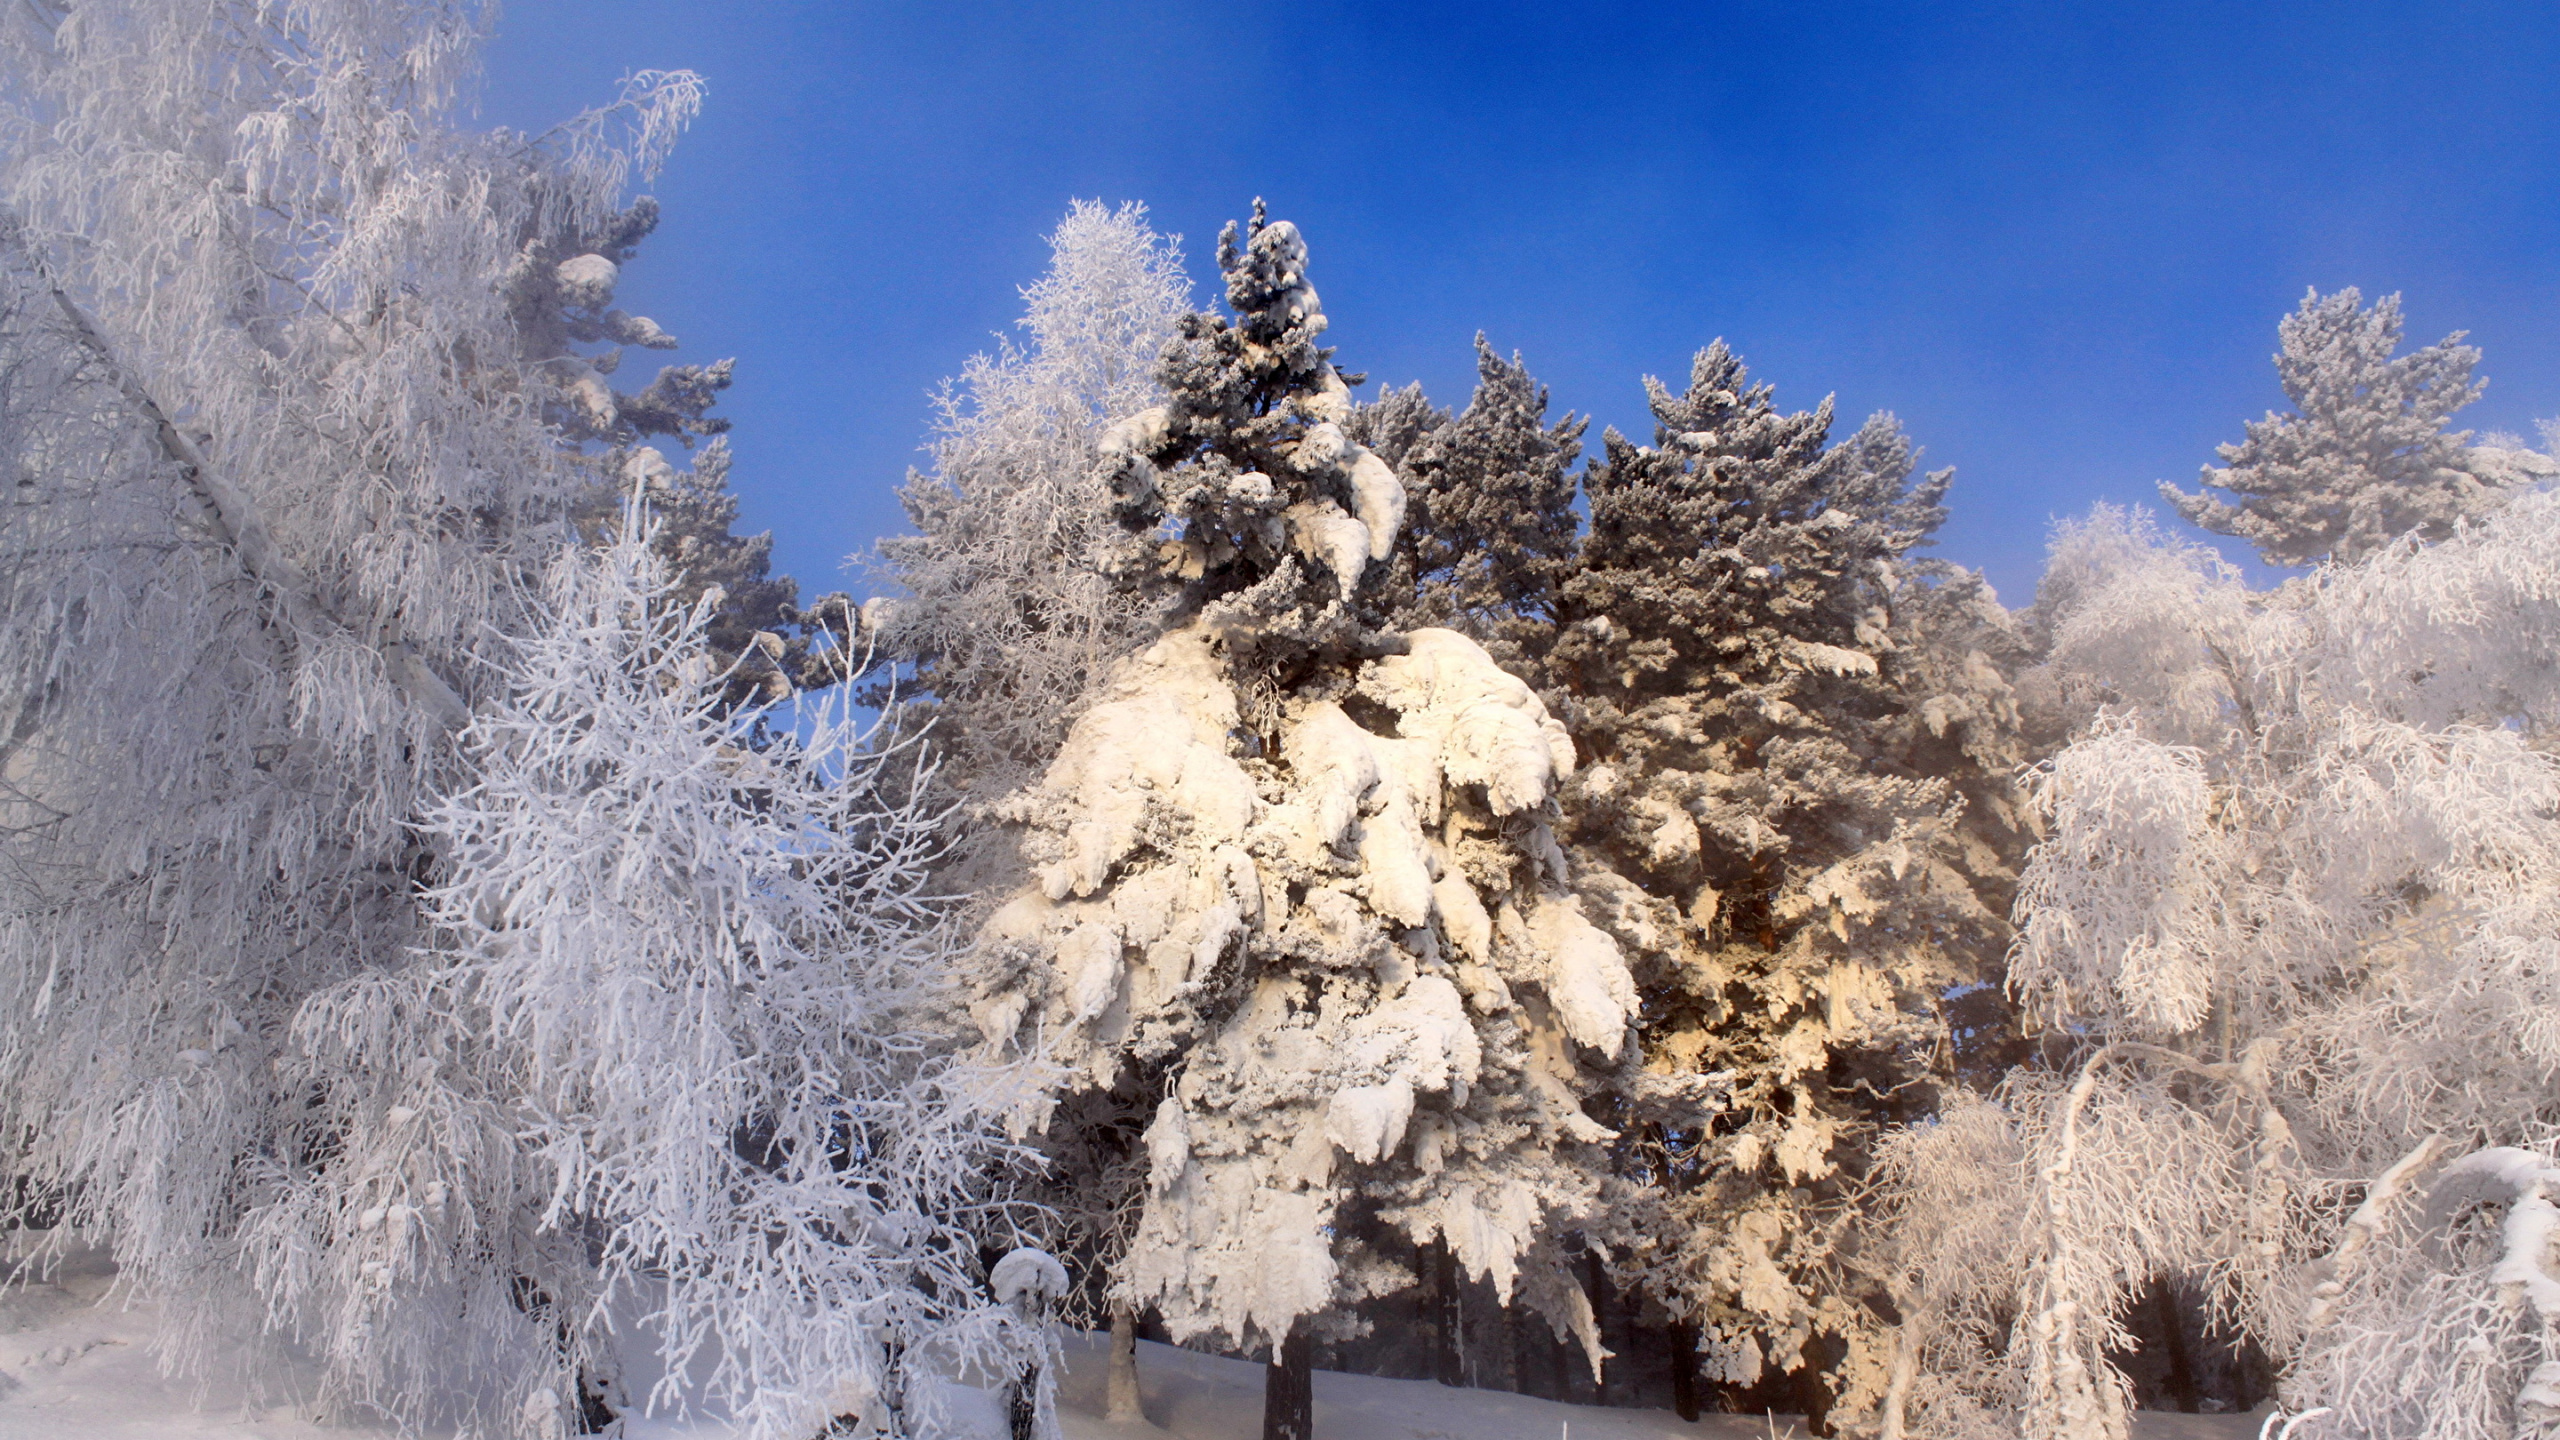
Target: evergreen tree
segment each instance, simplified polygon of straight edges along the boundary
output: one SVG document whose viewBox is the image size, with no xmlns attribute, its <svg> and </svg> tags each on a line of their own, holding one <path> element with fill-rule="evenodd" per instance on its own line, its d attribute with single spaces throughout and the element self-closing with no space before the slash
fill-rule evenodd
<svg viewBox="0 0 2560 1440">
<path fill-rule="evenodd" d="M 1684 394 L 1649 383 L 1656 444 L 1641 447 L 1612 432 L 1583 479 L 1592 517 L 1578 556 L 1543 604 L 1554 621 L 1537 674 L 1572 728 L 1586 764 L 1563 791 L 1569 851 L 1585 906 L 1634 958 L 1643 999 L 1643 1068 L 1622 1078 L 1610 1120 L 1622 1129 L 1613 1214 L 1595 1230 L 1618 1270 L 1703 1347 L 1709 1378 L 1746 1387 L 1778 1371 L 1828 1372 L 1834 1393 L 1807 1392 L 1806 1409 L 1864 1405 L 1881 1385 L 1881 1323 L 1843 1270 L 1847 1200 L 1877 1121 L 1924 1110 L 1952 1066 L 1947 997 L 1993 980 L 2006 936 L 1999 912 L 2017 837 L 2002 778 L 2015 746 L 2006 617 L 1976 578 L 1911 556 L 1942 520 L 1946 471 L 1914 481 L 1915 454 L 1889 415 L 1831 445 L 1829 408 L 1786 414 L 1720 342 L 1699 355 Z"/>
<path fill-rule="evenodd" d="M 2363 309 L 2359 292 L 2353 286 L 2325 297 L 2309 290 L 2296 312 L 2279 323 L 2278 379 L 2296 411 L 2248 423 L 2242 443 L 2217 447 L 2225 467 L 2205 467 L 2199 494 L 2163 484 L 2160 491 L 2181 517 L 2206 530 L 2247 539 L 2271 565 L 2353 561 L 2406 534 L 2441 540 L 2461 517 L 2482 515 L 2520 484 L 2560 474 L 2560 464 L 2520 447 L 2470 445 L 2470 433 L 2446 430 L 2451 417 L 2486 387 L 2471 376 L 2480 354 L 2459 333 L 2395 359 L 2403 330 L 2397 294 Z"/>
<path fill-rule="evenodd" d="M 1591 1206 L 1602 1129 L 1582 1114 L 1579 1092 L 1620 1053 L 1635 998 L 1614 944 L 1584 920 L 1563 884 L 1553 793 L 1572 748 L 1535 696 L 1462 634 L 1389 629 L 1380 591 L 1404 520 L 1404 490 L 1384 461 L 1348 435 L 1349 383 L 1315 342 L 1326 326 L 1296 229 L 1257 211 L 1243 244 L 1231 226 L 1219 248 L 1231 314 L 1188 316 L 1162 370 L 1168 401 L 1112 427 L 1100 449 L 1121 520 L 1150 543 L 1175 622 L 1149 649 L 1117 666 L 1041 780 L 1007 803 L 1031 877 L 989 921 L 980 946 L 975 1017 L 991 1049 L 1045 1057 L 1065 1095 L 1106 1096 L 1143 1125 L 1144 1193 L 1116 1285 L 1126 1300 L 1153 1306 L 1177 1338 L 1214 1334 L 1273 1354 L 1266 1433 L 1305 1435 L 1309 1328 L 1343 1304 L 1411 1281 L 1357 1239 L 1361 1211 L 1419 1242 L 1444 1240 L 1467 1271 L 1524 1296 L 1597 1347 L 1589 1308 L 1546 1237 Z"/>
<path fill-rule="evenodd" d="M 1430 409 L 1415 387 L 1355 412 L 1355 431 L 1396 468 L 1406 487 L 1409 507 L 1393 573 L 1381 588 L 1398 606 L 1397 623 L 1405 629 L 1428 625 L 1457 629 L 1474 637 L 1516 674 L 1531 675 L 1553 631 L 1553 606 L 1577 552 L 1582 521 L 1572 508 L 1578 490 L 1572 472 L 1586 424 L 1571 417 L 1547 424 L 1548 394 L 1515 355 L 1506 362 L 1477 336 L 1479 384 L 1466 410 L 1453 418 Z"/>
</svg>

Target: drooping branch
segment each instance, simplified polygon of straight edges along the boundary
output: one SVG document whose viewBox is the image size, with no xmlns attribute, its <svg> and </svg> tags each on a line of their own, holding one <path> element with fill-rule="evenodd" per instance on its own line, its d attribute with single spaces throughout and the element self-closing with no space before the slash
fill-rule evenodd
<svg viewBox="0 0 2560 1440">
<path fill-rule="evenodd" d="M 51 272 L 15 214 L 0 209 L 0 242 L 18 250 L 81 344 L 95 356 L 128 404 L 151 424 L 160 450 L 178 469 L 198 513 L 215 538 L 237 556 L 249 577 L 275 598 L 283 611 L 288 645 L 299 645 L 307 636 L 356 631 L 326 604 L 306 572 L 278 546 L 252 499 L 226 477 L 175 422 L 130 367 L 122 363 L 100 330 Z M 395 685 L 447 730 L 457 729 L 469 719 L 469 707 L 449 685 L 394 636 L 384 633 L 371 637 Z"/>
<path fill-rule="evenodd" d="M 2301 1321 L 2306 1335 L 2326 1322 L 2344 1291 L 2347 1268 L 2382 1230 L 2388 1208 L 2408 1190 L 2412 1177 L 2434 1161 L 2447 1142 L 2444 1135 L 2435 1132 L 2380 1174 L 2369 1188 L 2366 1196 L 2346 1222 L 2345 1235 L 2320 1266 L 2320 1277 Z"/>
</svg>

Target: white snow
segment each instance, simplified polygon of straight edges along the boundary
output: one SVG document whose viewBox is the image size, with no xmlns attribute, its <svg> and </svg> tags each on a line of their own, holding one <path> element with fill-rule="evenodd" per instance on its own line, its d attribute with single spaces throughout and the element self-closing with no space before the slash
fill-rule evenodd
<svg viewBox="0 0 2560 1440">
<path fill-rule="evenodd" d="M 580 255 L 560 263 L 554 271 L 563 299 L 573 305 L 592 307 L 601 306 L 610 300 L 618 283 L 619 268 L 612 260 L 602 255 L 589 253 Z"/>
<path fill-rule="evenodd" d="M 1569 900 L 1542 899 L 1530 921 L 1531 932 L 1550 961 L 1547 990 L 1569 1034 L 1579 1043 L 1606 1051 L 1614 1051 L 1636 1006 L 1635 986 L 1614 940 L 1584 919 L 1580 907 Z"/>
<path fill-rule="evenodd" d="M 316 1417 L 310 1396 L 315 1371 L 288 1363 L 273 1369 L 259 1388 L 239 1380 L 240 1346 L 225 1346 L 219 1373 L 198 1398 L 190 1381 L 161 1376 L 150 1350 L 161 1318 L 154 1306 L 126 1304 L 108 1289 L 113 1271 L 100 1259 L 77 1256 L 50 1282 L 0 1292 L 0 1440 L 391 1440 L 394 1431 L 380 1425 L 328 1423 Z M 1667 1411 L 1564 1404 L 1503 1392 L 1319 1371 L 1315 1377 L 1315 1428 L 1322 1440 L 1743 1440 L 1804 1434 L 1791 1416 L 1711 1415 L 1692 1425 Z M 1263 1366 L 1141 1341 L 1139 1361 L 1144 1423 L 1103 1420 L 1107 1337 L 1069 1332 L 1063 1341 L 1068 1368 L 1057 1393 L 1064 1440 L 1252 1440 L 1259 1435 Z M 2257 1416 L 2138 1415 L 2135 1440 L 2239 1440 L 2256 1434 Z M 946 1388 L 954 1439 L 997 1440 L 1005 1433 L 991 1393 L 962 1385 Z M 714 1414 L 682 1420 L 634 1416 L 624 1421 L 627 1440 L 730 1440 L 732 1429 Z"/>
</svg>

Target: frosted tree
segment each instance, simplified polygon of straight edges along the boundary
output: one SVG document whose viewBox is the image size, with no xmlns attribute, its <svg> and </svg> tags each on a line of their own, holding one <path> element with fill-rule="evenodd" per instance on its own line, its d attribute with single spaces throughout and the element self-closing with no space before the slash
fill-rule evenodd
<svg viewBox="0 0 2560 1440">
<path fill-rule="evenodd" d="M 1024 292 L 1026 343 L 974 358 L 941 397 L 933 474 L 911 476 L 901 496 L 918 533 L 880 540 L 873 569 L 903 592 L 873 604 L 863 636 L 899 673 L 874 695 L 929 730 L 940 779 L 955 798 L 946 885 L 969 894 L 1010 882 L 1009 829 L 987 822 L 986 806 L 1039 775 L 1114 663 L 1154 638 L 1162 605 L 1130 536 L 1111 518 L 1108 485 L 1096 472 L 1097 444 L 1108 424 L 1162 401 L 1155 366 L 1190 298 L 1175 240 L 1152 231 L 1141 206 L 1076 202 L 1050 237 L 1050 269 Z M 1043 1200 L 1053 1221 L 1048 1243 L 1078 1265 L 1064 1313 L 1088 1324 L 1109 1310 L 1116 1340 L 1114 1414 L 1135 1416 L 1135 1315 L 1102 1296 L 1110 1261 L 1125 1249 L 1140 1187 L 1131 1149 L 1138 1124 L 1109 1103 L 1069 1100 L 1069 1113 L 1043 1133 Z"/>
<path fill-rule="evenodd" d="M 635 76 L 619 101 L 540 136 L 464 134 L 449 121 L 486 16 L 470 4 L 21 5 L 1 17 L 0 444 L 13 502 L 0 512 L 0 846 L 0 1161 L 30 1201 L 111 1240 L 126 1286 L 168 1304 L 173 1361 L 264 1324 L 292 1331 L 332 1361 L 331 1394 L 414 1421 L 436 1403 L 528 1405 L 505 1418 L 527 1434 L 601 1418 L 594 1312 L 618 1272 L 593 1270 L 586 1246 L 612 1239 L 625 1272 L 713 1230 L 711 1217 L 678 1214 L 683 1184 L 631 1204 L 637 1149 L 572 1154 L 588 1137 L 539 1119 L 571 1093 L 485 1094 L 456 1121 L 399 1094 L 472 1093 L 426 1021 L 397 1007 L 403 977 L 461 930 L 452 895 L 505 892 L 506 875 L 457 870 L 452 837 L 421 822 L 501 755 L 469 739 L 472 707 L 513 704 L 515 644 L 541 633 L 542 577 L 598 488 L 619 489 L 644 437 L 702 435 L 720 367 L 671 367 L 635 395 L 606 384 L 612 344 L 659 345 L 659 327 L 609 305 L 617 270 L 653 216 L 621 195 L 657 163 L 699 98 L 691 75 Z M 673 1281 L 673 1334 L 732 1334 L 778 1291 L 705 1319 L 707 1276 Z M 547 1232 L 517 1204 L 543 1174 L 568 1180 Z M 636 1227 L 617 1238 L 579 1227 L 604 1214 Z M 708 679 L 736 678 L 734 657 L 711 655 Z M 459 1308 L 392 1303 L 430 1291 Z M 735 1363 L 777 1373 L 750 1344 Z"/>
<path fill-rule="evenodd" d="M 2428 546 L 2412 538 L 2258 593 L 2211 555 L 2114 511 L 2062 533 L 2049 574 L 2058 688 L 2084 715 L 2080 736 L 2038 772 L 2034 795 L 2050 829 L 2022 877 L 2013 983 L 2054 1029 L 2083 1041 L 2068 1070 L 2020 1072 L 1987 1104 L 1897 1138 L 1889 1188 L 1906 1216 L 1897 1303 L 1906 1317 L 1885 1430 L 1963 1433 L 1968 1425 L 2082 1438 L 2126 1434 L 2125 1383 L 2108 1362 L 2131 1290 L 2161 1273 L 2188 1277 L 2281 1363 L 2298 1434 L 2463 1437 L 2534 1433 L 2551 1422 L 2560 1363 L 2549 1255 L 2554 1014 L 2548 997 L 2560 858 L 2560 773 L 2549 744 L 2560 709 L 2558 495 L 2544 485 Z"/>
<path fill-rule="evenodd" d="M 738 501 L 727 485 L 733 459 L 725 439 L 715 439 L 685 468 L 655 446 L 617 447 L 601 456 L 608 483 L 596 486 L 577 509 L 581 531 L 599 542 L 615 535 L 627 500 L 635 491 L 647 498 L 657 543 L 687 601 L 711 594 L 716 604 L 706 643 L 730 662 L 723 681 L 726 703 L 741 713 L 851 680 L 876 659 L 876 636 L 868 633 L 848 594 L 834 591 L 803 605 L 794 579 L 771 574 L 771 533 L 737 534 Z M 704 417 L 725 430 L 726 420 Z"/>
<path fill-rule="evenodd" d="M 1443 1238 L 1463 1265 L 1596 1341 L 1589 1310 L 1546 1237 L 1591 1206 L 1604 1130 L 1581 1112 L 1581 1094 L 1621 1055 L 1635 998 L 1615 944 L 1580 916 L 1554 837 L 1554 791 L 1573 750 L 1536 696 L 1455 631 L 1382 629 L 1374 585 L 1394 553 L 1406 496 L 1386 463 L 1347 435 L 1348 382 L 1316 342 L 1326 325 L 1296 228 L 1257 211 L 1248 234 L 1222 236 L 1220 260 L 1232 315 L 1190 315 L 1163 364 L 1167 401 L 1112 426 L 1099 448 L 1121 521 L 1152 539 L 1175 623 L 1144 651 L 1115 667 L 1043 776 L 1007 802 L 1029 875 L 983 931 L 974 1015 L 991 1052 L 1041 1057 L 1063 1098 L 1107 1096 L 1143 1122 L 1144 1194 L 1115 1286 L 1127 1301 L 1153 1306 L 1177 1338 L 1216 1335 L 1274 1356 L 1266 1432 L 1304 1436 L 1311 1328 L 1344 1303 L 1411 1279 L 1353 1238 L 1361 1211 L 1421 1243 Z"/>
<path fill-rule="evenodd" d="M 1046 276 L 1025 290 L 1027 344 L 974 358 L 943 395 L 932 474 L 912 476 L 900 496 L 918 533 L 879 541 L 879 570 L 905 593 L 887 603 L 877 632 L 884 657 L 916 667 L 898 688 L 908 700 L 928 699 L 936 743 L 973 793 L 1000 797 L 1039 773 L 1111 664 L 1146 643 L 1159 628 L 1096 469 L 1097 445 L 1107 425 L 1161 401 L 1156 362 L 1190 301 L 1175 239 L 1154 233 L 1141 206 L 1077 202 L 1050 237 L 1052 260 Z"/>
<path fill-rule="evenodd" d="M 2451 416 L 2478 397 L 2486 383 L 2472 379 L 2479 352 L 2456 335 L 2395 358 L 2403 330 L 2397 294 L 2364 309 L 2359 292 L 2351 287 L 2324 297 L 2310 290 L 2296 311 L 2279 323 L 2278 379 L 2296 411 L 2250 422 L 2242 443 L 2217 447 L 2224 467 L 2205 467 L 2198 494 L 2163 484 L 2160 490 L 2181 517 L 2205 529 L 2248 540 L 2271 565 L 2308 565 L 2324 560 L 2352 561 L 2407 533 L 2441 540 L 2460 517 L 2480 515 L 2524 483 L 2560 475 L 2560 463 L 2516 445 L 2470 444 L 2470 433 L 2446 430 Z"/>
<path fill-rule="evenodd" d="M 564 551 L 543 584 L 544 627 L 515 645 L 496 693 L 458 738 L 470 782 L 431 806 L 420 827 L 444 862 L 422 899 L 426 940 L 411 961 L 354 976 L 306 1000 L 288 1026 L 287 1067 L 309 1096 L 286 1152 L 241 1227 L 275 1320 L 312 1342 L 349 1398 L 418 1422 L 434 1397 L 481 1397 L 488 1419 L 551 1431 L 583 1376 L 616 1408 L 720 1397 L 751 1435 L 802 1438 L 848 1412 L 900 1434 L 936 1396 L 925 1375 L 1004 1361 L 1022 1338 L 977 1298 L 975 1236 L 1005 1219 L 978 1180 L 1009 1157 L 975 1116 L 1004 1080 L 950 1067 L 924 1027 L 949 949 L 930 883 L 936 820 L 894 749 L 857 729 L 841 688 L 759 746 L 744 745 L 709 638 L 717 600 L 683 604 L 639 512 L 602 552 Z M 653 1396 L 612 1393 L 614 1310 L 639 1310 L 668 1376 Z M 708 1368 L 699 1392 L 683 1382 L 697 1358 Z"/>
<path fill-rule="evenodd" d="M 1554 621 L 1539 674 L 1563 706 L 1586 763 L 1563 793 L 1578 888 L 1591 913 L 1633 955 L 1643 996 L 1644 1075 L 1620 1087 L 1619 1198 L 1599 1232 L 1621 1276 L 1655 1297 L 1702 1350 L 1709 1378 L 1746 1387 L 1782 1371 L 1825 1374 L 1850 1410 L 1880 1382 L 1879 1324 L 1834 1264 L 1867 1137 L 1879 1120 L 1920 1108 L 1950 1067 L 1946 996 L 1996 973 L 2014 822 L 2001 777 L 2016 740 L 2004 668 L 2007 618 L 1975 578 L 1910 556 L 1944 517 L 1945 471 L 1914 480 L 1915 454 L 1889 415 L 1833 445 L 1830 409 L 1783 413 L 1721 343 L 1699 354 L 1684 394 L 1650 383 L 1656 444 L 1642 447 L 1612 432 L 1583 480 L 1592 518 L 1578 557 L 1548 602 Z M 1805 1395 L 1818 1423 L 1826 1393 Z"/>
<path fill-rule="evenodd" d="M 1553 634 L 1553 605 L 1579 547 L 1581 520 L 1572 507 L 1578 491 L 1572 472 L 1586 424 L 1572 417 L 1547 423 L 1548 395 L 1516 355 L 1506 361 L 1477 336 L 1479 384 L 1465 411 L 1452 418 L 1430 409 L 1417 388 L 1395 393 L 1355 415 L 1355 430 L 1395 467 L 1408 492 L 1408 513 L 1393 572 L 1382 584 L 1399 606 L 1397 622 L 1406 629 L 1429 625 L 1458 629 L 1478 639 L 1515 673 L 1527 674 Z"/>
</svg>

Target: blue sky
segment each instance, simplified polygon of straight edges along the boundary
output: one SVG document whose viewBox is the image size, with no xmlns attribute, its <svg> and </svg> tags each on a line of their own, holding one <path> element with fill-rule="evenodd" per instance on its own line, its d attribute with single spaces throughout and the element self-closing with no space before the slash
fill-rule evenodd
<svg viewBox="0 0 2560 1440">
<path fill-rule="evenodd" d="M 729 400 L 747 527 L 774 529 L 778 561 L 810 590 L 866 586 L 838 565 L 902 521 L 891 492 L 918 455 L 933 387 L 1010 324 L 1070 198 L 1141 199 L 1184 246 L 1206 297 L 1216 230 L 1261 195 L 1306 232 L 1343 365 L 1462 405 L 1472 384 L 1471 336 L 1521 351 L 1563 407 L 1645 434 L 1639 376 L 1682 377 L 1694 349 L 1726 336 L 1792 408 L 1835 392 L 1844 421 L 1891 409 L 1957 481 L 1940 554 L 1984 568 L 2013 605 L 2030 595 L 2049 518 L 2180 482 L 2280 397 L 2269 362 L 2276 320 L 2310 286 L 2403 292 L 2414 342 L 2469 329 L 2493 385 L 2464 422 L 2525 432 L 2560 400 L 2560 13 L 2538 4 L 2391 3 L 1932 6 L 1789 4 L 788 3 L 784 0 L 512 0 L 491 53 L 483 120 L 537 128 L 606 97 L 629 70 L 688 67 L 709 80 L 708 111 L 653 189 L 667 218 L 627 274 L 621 298 L 685 338 L 681 359 L 738 358 Z"/>
</svg>

